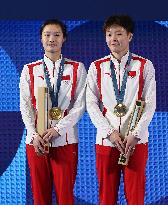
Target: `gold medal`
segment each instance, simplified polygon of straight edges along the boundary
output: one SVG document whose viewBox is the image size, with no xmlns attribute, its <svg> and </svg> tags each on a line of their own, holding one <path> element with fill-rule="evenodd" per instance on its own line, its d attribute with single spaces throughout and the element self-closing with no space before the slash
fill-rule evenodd
<svg viewBox="0 0 168 205">
<path fill-rule="evenodd" d="M 126 115 L 127 111 L 127 109 L 125 105 L 121 103 L 118 103 L 114 108 L 114 114 L 118 117 L 122 117 Z"/>
<path fill-rule="evenodd" d="M 63 113 L 61 109 L 57 107 L 54 107 L 50 109 L 49 112 L 49 118 L 52 120 L 59 120 L 63 117 L 62 116 Z"/>
</svg>

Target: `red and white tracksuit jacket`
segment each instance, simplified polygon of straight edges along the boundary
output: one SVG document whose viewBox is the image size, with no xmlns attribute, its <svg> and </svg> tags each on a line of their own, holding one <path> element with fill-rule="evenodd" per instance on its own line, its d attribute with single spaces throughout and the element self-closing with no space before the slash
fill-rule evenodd
<svg viewBox="0 0 168 205">
<path fill-rule="evenodd" d="M 65 58 L 64 70 L 62 78 L 61 85 L 58 97 L 58 106 L 64 113 L 64 117 L 59 122 L 51 121 L 51 127 L 53 127 L 58 131 L 61 136 L 57 138 L 52 141 L 52 146 L 54 147 L 63 146 L 69 144 L 78 143 L 77 129 L 76 124 L 85 110 L 85 100 L 86 78 L 87 74 L 83 64 L 79 62 L 73 61 L 69 59 Z M 43 59 L 32 63 L 25 65 L 22 71 L 20 79 L 20 108 L 23 120 L 27 130 L 26 144 L 30 144 L 36 131 L 37 107 L 37 91 L 38 87 L 47 87 L 44 74 Z M 58 76 L 58 69 L 60 65 L 61 59 L 57 60 L 55 63 L 45 56 L 44 55 L 44 60 L 46 65 L 49 72 L 51 84 L 56 90 L 56 80 Z M 50 108 L 51 106 L 51 100 L 50 102 Z"/>
<path fill-rule="evenodd" d="M 148 142 L 148 127 L 151 120 L 153 116 L 156 106 L 156 90 L 155 71 L 152 62 L 139 56 L 132 54 L 132 58 L 130 63 L 127 82 L 125 94 L 123 103 L 125 104 L 128 109 L 127 114 L 121 118 L 116 116 L 113 112 L 114 108 L 117 103 L 115 95 L 111 76 L 110 61 L 111 60 L 113 61 L 115 68 L 116 77 L 117 77 L 118 88 L 121 88 L 125 66 L 128 59 L 129 51 L 123 56 L 120 63 L 111 55 L 106 56 L 102 58 L 91 63 L 88 73 L 87 79 L 87 83 L 86 100 L 87 110 L 93 123 L 97 129 L 96 144 L 113 147 L 113 145 L 108 138 L 109 135 L 114 129 L 120 131 L 121 135 L 124 136 L 126 132 L 131 112 L 133 111 L 134 106 L 137 99 L 141 99 L 145 100 L 145 106 L 144 111 L 140 120 L 138 124 L 132 133 L 134 135 L 140 138 L 139 144 Z"/>
</svg>

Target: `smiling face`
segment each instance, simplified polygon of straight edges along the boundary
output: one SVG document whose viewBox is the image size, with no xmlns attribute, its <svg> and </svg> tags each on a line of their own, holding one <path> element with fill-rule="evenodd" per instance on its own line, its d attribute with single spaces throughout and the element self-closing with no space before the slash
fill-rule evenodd
<svg viewBox="0 0 168 205">
<path fill-rule="evenodd" d="M 122 56 L 126 54 L 129 49 L 129 44 L 132 38 L 132 33 L 128 32 L 122 27 L 118 25 L 112 25 L 112 26 L 106 29 L 106 42 L 111 52 L 117 59 L 121 59 Z"/>
<path fill-rule="evenodd" d="M 61 29 L 60 25 L 52 24 L 50 24 L 45 26 L 42 32 L 41 40 L 43 47 L 45 51 L 45 55 L 48 57 L 50 57 L 52 55 L 60 55 L 61 53 L 61 49 L 63 44 L 65 40 L 64 36 L 63 35 L 62 29 Z"/>
</svg>

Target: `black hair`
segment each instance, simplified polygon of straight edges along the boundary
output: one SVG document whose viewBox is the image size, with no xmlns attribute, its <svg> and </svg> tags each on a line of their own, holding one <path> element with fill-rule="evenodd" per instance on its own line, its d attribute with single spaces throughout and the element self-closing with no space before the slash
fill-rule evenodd
<svg viewBox="0 0 168 205">
<path fill-rule="evenodd" d="M 40 34 L 42 37 L 42 33 L 45 27 L 45 26 L 50 25 L 59 25 L 60 26 L 63 33 L 63 37 L 66 38 L 67 36 L 67 29 L 65 24 L 61 21 L 57 19 L 49 19 L 45 21 L 42 25 L 40 29 Z"/>
<path fill-rule="evenodd" d="M 107 29 L 113 25 L 118 25 L 122 27 L 129 33 L 129 32 L 133 33 L 134 31 L 134 23 L 131 17 L 127 15 L 116 15 L 108 17 L 104 23 L 103 27 L 103 31 L 106 32 Z"/>
</svg>

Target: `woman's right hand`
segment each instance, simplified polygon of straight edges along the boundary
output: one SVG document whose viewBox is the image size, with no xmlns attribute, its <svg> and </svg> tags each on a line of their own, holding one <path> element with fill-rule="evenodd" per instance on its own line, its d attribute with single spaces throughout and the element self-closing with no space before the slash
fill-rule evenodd
<svg viewBox="0 0 168 205">
<path fill-rule="evenodd" d="M 123 154 L 125 153 L 125 146 L 123 142 L 122 141 L 121 136 L 120 138 L 120 133 L 116 130 L 114 130 L 109 137 L 110 140 L 115 147 Z"/>
<path fill-rule="evenodd" d="M 33 140 L 33 144 L 35 151 L 37 154 L 38 155 L 44 155 L 45 153 L 44 147 L 45 143 L 44 141 L 39 134 L 36 134 Z"/>
</svg>

